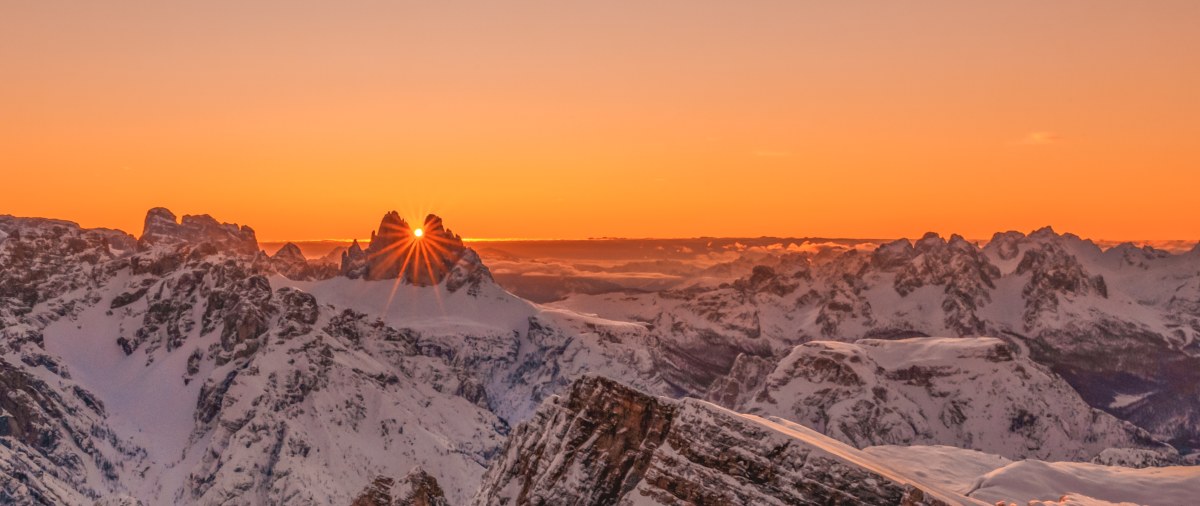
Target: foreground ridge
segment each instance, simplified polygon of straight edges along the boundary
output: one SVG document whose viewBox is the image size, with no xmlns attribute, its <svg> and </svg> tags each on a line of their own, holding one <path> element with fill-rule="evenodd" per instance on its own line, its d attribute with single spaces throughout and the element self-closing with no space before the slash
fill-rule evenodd
<svg viewBox="0 0 1200 506">
<path fill-rule="evenodd" d="M 732 412 L 693 398 L 680 401 L 654 397 L 599 376 L 587 376 L 575 382 L 563 396 L 548 400 L 532 419 L 515 430 L 501 455 L 488 471 L 474 502 L 476 506 L 530 504 L 801 504 L 813 503 L 938 505 L 983 503 L 907 479 L 867 454 L 788 422 L 775 422 Z"/>
</svg>

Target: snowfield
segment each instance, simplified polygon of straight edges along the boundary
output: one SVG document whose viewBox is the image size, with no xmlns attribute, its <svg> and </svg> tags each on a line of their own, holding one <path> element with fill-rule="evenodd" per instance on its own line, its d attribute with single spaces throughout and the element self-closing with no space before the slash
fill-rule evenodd
<svg viewBox="0 0 1200 506">
<path fill-rule="evenodd" d="M 993 504 L 1000 502 L 1022 504 L 1065 504 L 1085 506 L 1101 506 L 1115 504 L 1128 504 L 1172 506 L 1193 504 L 1200 495 L 1200 467 L 1166 467 L 1137 469 L 1081 463 L 1030 460 L 1014 461 L 980 452 L 944 446 L 879 446 L 863 449 L 865 453 L 921 479 L 934 481 L 947 489 Z"/>
</svg>

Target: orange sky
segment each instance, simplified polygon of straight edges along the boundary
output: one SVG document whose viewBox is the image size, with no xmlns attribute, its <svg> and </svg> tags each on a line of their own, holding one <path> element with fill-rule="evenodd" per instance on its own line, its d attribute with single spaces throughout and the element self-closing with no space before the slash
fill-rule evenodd
<svg viewBox="0 0 1200 506">
<path fill-rule="evenodd" d="M 263 239 L 363 238 L 391 208 L 411 217 L 432 210 L 463 236 L 552 238 L 807 235 L 867 237 L 917 236 L 927 230 L 984 237 L 1003 229 L 1029 230 L 1047 224 L 1088 237 L 1112 239 L 1198 239 L 1200 229 L 1200 1 L 876 1 L 412 2 L 393 0 L 270 0 L 72 2 L 41 0 L 0 2 L 0 214 L 48 216 L 139 232 L 145 210 L 155 205 L 252 225 Z"/>
</svg>

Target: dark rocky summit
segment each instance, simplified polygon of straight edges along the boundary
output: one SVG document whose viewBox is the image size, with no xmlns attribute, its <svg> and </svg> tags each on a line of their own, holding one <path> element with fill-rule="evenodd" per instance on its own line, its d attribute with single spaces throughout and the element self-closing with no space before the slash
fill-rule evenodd
<svg viewBox="0 0 1200 506">
<path fill-rule="evenodd" d="M 421 227 L 413 227 L 396 212 L 392 211 L 384 216 L 377 231 L 373 232 L 368 247 L 364 250 L 356 240 L 342 256 L 341 272 L 344 276 L 369 280 L 399 279 L 406 284 L 421 286 L 434 286 L 446 281 L 448 290 L 455 291 L 465 286 L 477 286 L 480 281 L 492 279 L 487 269 L 474 251 L 466 247 L 460 237 L 444 227 L 441 218 L 431 214 L 427 216 Z"/>
</svg>

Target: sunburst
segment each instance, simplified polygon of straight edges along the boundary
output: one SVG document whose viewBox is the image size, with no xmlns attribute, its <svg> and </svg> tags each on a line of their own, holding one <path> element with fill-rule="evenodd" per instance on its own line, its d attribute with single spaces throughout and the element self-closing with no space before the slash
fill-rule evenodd
<svg viewBox="0 0 1200 506">
<path fill-rule="evenodd" d="M 424 226 L 419 228 L 411 228 L 402 220 L 400 224 L 389 222 L 384 224 L 375 240 L 389 244 L 385 248 L 372 252 L 372 263 L 376 261 L 391 268 L 398 265 L 397 275 L 387 302 L 389 309 L 400 285 L 406 281 L 412 285 L 433 287 L 441 305 L 438 283 L 448 272 L 450 268 L 443 260 L 449 256 L 453 242 L 442 233 L 443 228 L 436 217 L 430 215 L 425 218 Z"/>
</svg>

